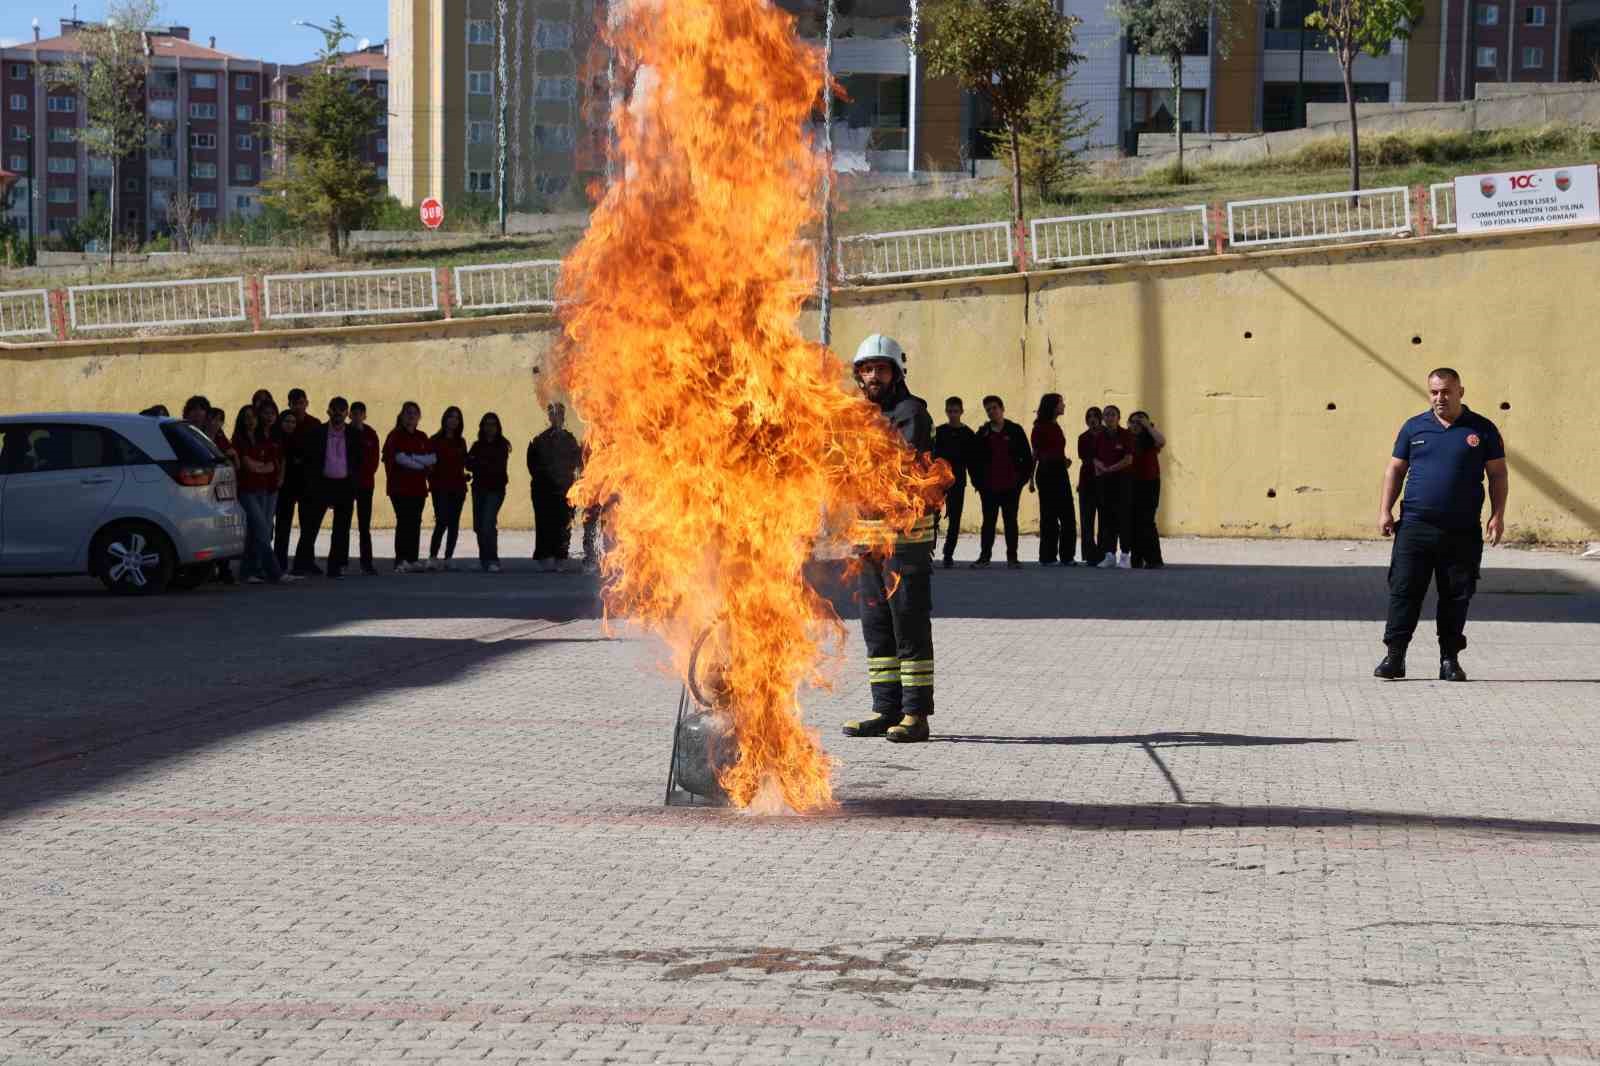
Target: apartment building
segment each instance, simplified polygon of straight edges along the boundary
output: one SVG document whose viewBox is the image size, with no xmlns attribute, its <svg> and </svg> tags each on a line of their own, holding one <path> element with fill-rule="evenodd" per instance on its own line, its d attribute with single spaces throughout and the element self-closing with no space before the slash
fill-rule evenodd
<svg viewBox="0 0 1600 1066">
<path fill-rule="evenodd" d="M 366 138 L 362 151 L 362 160 L 374 168 L 381 183 L 388 181 L 388 147 L 390 112 L 388 41 L 359 48 L 336 57 L 334 64 L 349 77 L 353 91 L 373 96 L 384 102 L 385 109 L 373 131 Z M 314 60 L 303 64 L 278 66 L 274 68 L 268 92 L 268 120 L 274 127 L 287 119 L 282 104 L 297 97 L 299 80 L 315 72 L 320 61 Z M 287 160 L 281 144 L 274 142 L 269 145 L 271 168 L 281 170 Z"/>
<path fill-rule="evenodd" d="M 119 231 L 143 239 L 167 228 L 173 199 L 193 196 L 201 222 L 214 222 L 233 212 L 252 209 L 257 199 L 263 160 L 259 126 L 272 65 L 217 50 L 214 37 L 206 46 L 191 41 L 189 27 L 174 26 L 146 35 L 152 71 L 144 86 L 145 110 L 159 126 L 148 150 L 124 162 L 117 204 Z M 78 96 L 51 81 L 50 67 L 81 60 L 76 34 L 86 23 L 63 18 L 58 36 L 27 42 L 0 50 L 0 151 L 6 169 L 24 175 L 7 214 L 25 226 L 31 197 L 37 231 L 42 235 L 66 233 L 90 208 L 91 198 L 110 194 L 111 161 L 88 156 L 80 139 L 87 117 Z"/>
</svg>

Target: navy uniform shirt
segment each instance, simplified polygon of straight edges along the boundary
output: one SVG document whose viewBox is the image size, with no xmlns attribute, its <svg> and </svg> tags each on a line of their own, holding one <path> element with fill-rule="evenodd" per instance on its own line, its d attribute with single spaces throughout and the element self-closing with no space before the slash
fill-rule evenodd
<svg viewBox="0 0 1600 1066">
<path fill-rule="evenodd" d="M 1503 441 L 1495 424 L 1464 406 L 1459 417 L 1449 428 L 1442 425 L 1431 409 L 1410 419 L 1401 428 L 1392 455 L 1409 463 L 1402 504 L 1402 520 L 1417 520 L 1449 530 L 1478 529 L 1485 493 L 1486 463 L 1506 458 Z"/>
</svg>

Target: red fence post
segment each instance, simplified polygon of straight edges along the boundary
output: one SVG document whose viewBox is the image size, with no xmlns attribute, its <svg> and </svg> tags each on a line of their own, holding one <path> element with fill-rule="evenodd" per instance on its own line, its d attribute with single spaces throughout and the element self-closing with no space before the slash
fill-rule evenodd
<svg viewBox="0 0 1600 1066">
<path fill-rule="evenodd" d="M 50 292 L 50 305 L 52 309 L 56 336 L 59 341 L 64 341 L 68 339 L 69 329 L 69 319 L 66 304 L 66 294 L 64 290 L 53 288 Z"/>
<path fill-rule="evenodd" d="M 445 318 L 449 319 L 453 317 L 454 296 L 451 285 L 451 270 L 447 267 L 441 267 L 437 269 L 440 304 Z"/>
<path fill-rule="evenodd" d="M 1015 223 L 1016 259 L 1018 271 L 1025 273 L 1029 267 L 1029 259 L 1026 240 L 1027 224 L 1026 220 L 1020 220 Z"/>
<path fill-rule="evenodd" d="M 260 277 L 256 275 L 250 275 L 246 277 L 247 293 L 247 312 L 253 331 L 260 331 L 262 327 L 262 290 Z"/>
<path fill-rule="evenodd" d="M 1223 206 L 1219 204 L 1211 204 L 1212 224 L 1215 250 L 1218 255 L 1224 254 L 1225 235 L 1224 230 L 1224 216 L 1225 212 Z"/>
<path fill-rule="evenodd" d="M 1414 188 L 1417 219 L 1415 230 L 1418 237 L 1426 237 L 1428 233 L 1428 187 L 1420 184 Z"/>
</svg>

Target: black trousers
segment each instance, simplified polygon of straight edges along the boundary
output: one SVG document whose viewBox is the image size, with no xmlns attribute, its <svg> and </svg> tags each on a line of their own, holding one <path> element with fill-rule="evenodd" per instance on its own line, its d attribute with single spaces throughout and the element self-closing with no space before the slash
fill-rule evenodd
<svg viewBox="0 0 1600 1066">
<path fill-rule="evenodd" d="M 1058 559 L 1064 563 L 1074 560 L 1077 535 L 1068 467 L 1063 461 L 1041 462 L 1035 475 L 1041 515 L 1040 540 L 1040 562 L 1052 562 Z"/>
<path fill-rule="evenodd" d="M 452 560 L 458 541 L 461 515 L 466 498 L 466 491 L 443 491 L 435 490 L 432 494 L 434 517 L 434 527 L 430 544 L 430 558 L 437 558 L 443 542 L 445 560 Z"/>
<path fill-rule="evenodd" d="M 1098 507 L 1096 482 L 1092 478 L 1088 480 L 1080 480 L 1078 487 L 1078 505 L 1079 511 L 1082 559 L 1087 565 L 1097 565 L 1103 556 L 1099 555 L 1096 533 L 1096 515 Z"/>
<path fill-rule="evenodd" d="M 899 546 L 888 558 L 863 557 L 858 587 L 874 712 L 886 715 L 931 715 L 934 710 L 934 659 L 931 625 L 931 578 L 933 542 Z"/>
<path fill-rule="evenodd" d="M 374 569 L 373 544 L 371 530 L 372 511 L 374 491 L 374 487 L 360 487 L 355 492 L 355 511 L 359 540 L 360 561 L 363 571 L 370 571 Z"/>
<path fill-rule="evenodd" d="M 419 561 L 420 545 L 420 530 L 426 496 L 409 496 L 399 497 L 389 496 L 396 516 L 395 545 L 395 563 L 415 564 Z"/>
<path fill-rule="evenodd" d="M 980 543 L 980 560 L 987 561 L 991 560 L 996 533 L 997 516 L 1003 516 L 1007 557 L 1008 561 L 1017 561 L 1019 539 L 1018 512 L 1021 490 L 1021 486 L 1005 492 L 979 491 L 983 516 Z"/>
<path fill-rule="evenodd" d="M 943 548 L 943 559 L 948 561 L 952 559 L 959 534 L 967 487 L 967 480 L 963 477 L 954 482 L 946 491 L 943 515 L 946 526 Z"/>
<path fill-rule="evenodd" d="M 1132 484 L 1132 507 L 1133 543 L 1131 565 L 1137 567 L 1164 566 L 1157 523 L 1161 484 L 1159 479 L 1147 480 L 1133 479 Z"/>
<path fill-rule="evenodd" d="M 1479 580 L 1483 545 L 1481 529 L 1448 530 L 1413 519 L 1402 519 L 1396 530 L 1388 575 L 1389 601 L 1388 618 L 1384 639 L 1386 645 L 1403 649 L 1412 641 L 1431 579 L 1437 586 L 1436 629 L 1441 656 L 1453 656 L 1468 645 L 1464 633 L 1471 598 Z"/>
<path fill-rule="evenodd" d="M 355 500 L 355 487 L 350 478 L 333 481 L 322 481 L 301 499 L 301 530 L 294 561 L 294 570 L 301 573 L 310 571 L 315 561 L 315 543 L 327 513 L 331 508 L 333 515 L 328 561 L 329 575 L 342 571 L 348 566 L 350 534 Z"/>
<path fill-rule="evenodd" d="M 277 497 L 274 527 L 274 553 L 281 569 L 289 571 L 289 551 L 296 508 L 303 492 L 303 487 L 286 482 L 280 489 Z"/>
<path fill-rule="evenodd" d="M 1120 551 L 1129 552 L 1133 551 L 1130 479 L 1126 473 L 1098 476 L 1096 482 L 1098 501 L 1098 551 L 1102 558 Z"/>
<path fill-rule="evenodd" d="M 566 560 L 570 553 L 571 529 L 575 510 L 567 501 L 567 488 L 536 480 L 532 487 L 532 501 L 535 523 L 534 560 Z"/>
</svg>

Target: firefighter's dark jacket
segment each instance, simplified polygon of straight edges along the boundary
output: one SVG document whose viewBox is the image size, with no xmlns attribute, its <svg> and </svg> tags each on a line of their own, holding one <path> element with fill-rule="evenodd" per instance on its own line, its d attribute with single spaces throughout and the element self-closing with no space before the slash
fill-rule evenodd
<svg viewBox="0 0 1600 1066">
<path fill-rule="evenodd" d="M 910 393 L 903 377 L 899 377 L 886 391 L 879 405 L 884 415 L 909 446 L 920 455 L 925 456 L 931 454 L 933 446 L 933 423 L 926 402 Z"/>
</svg>

